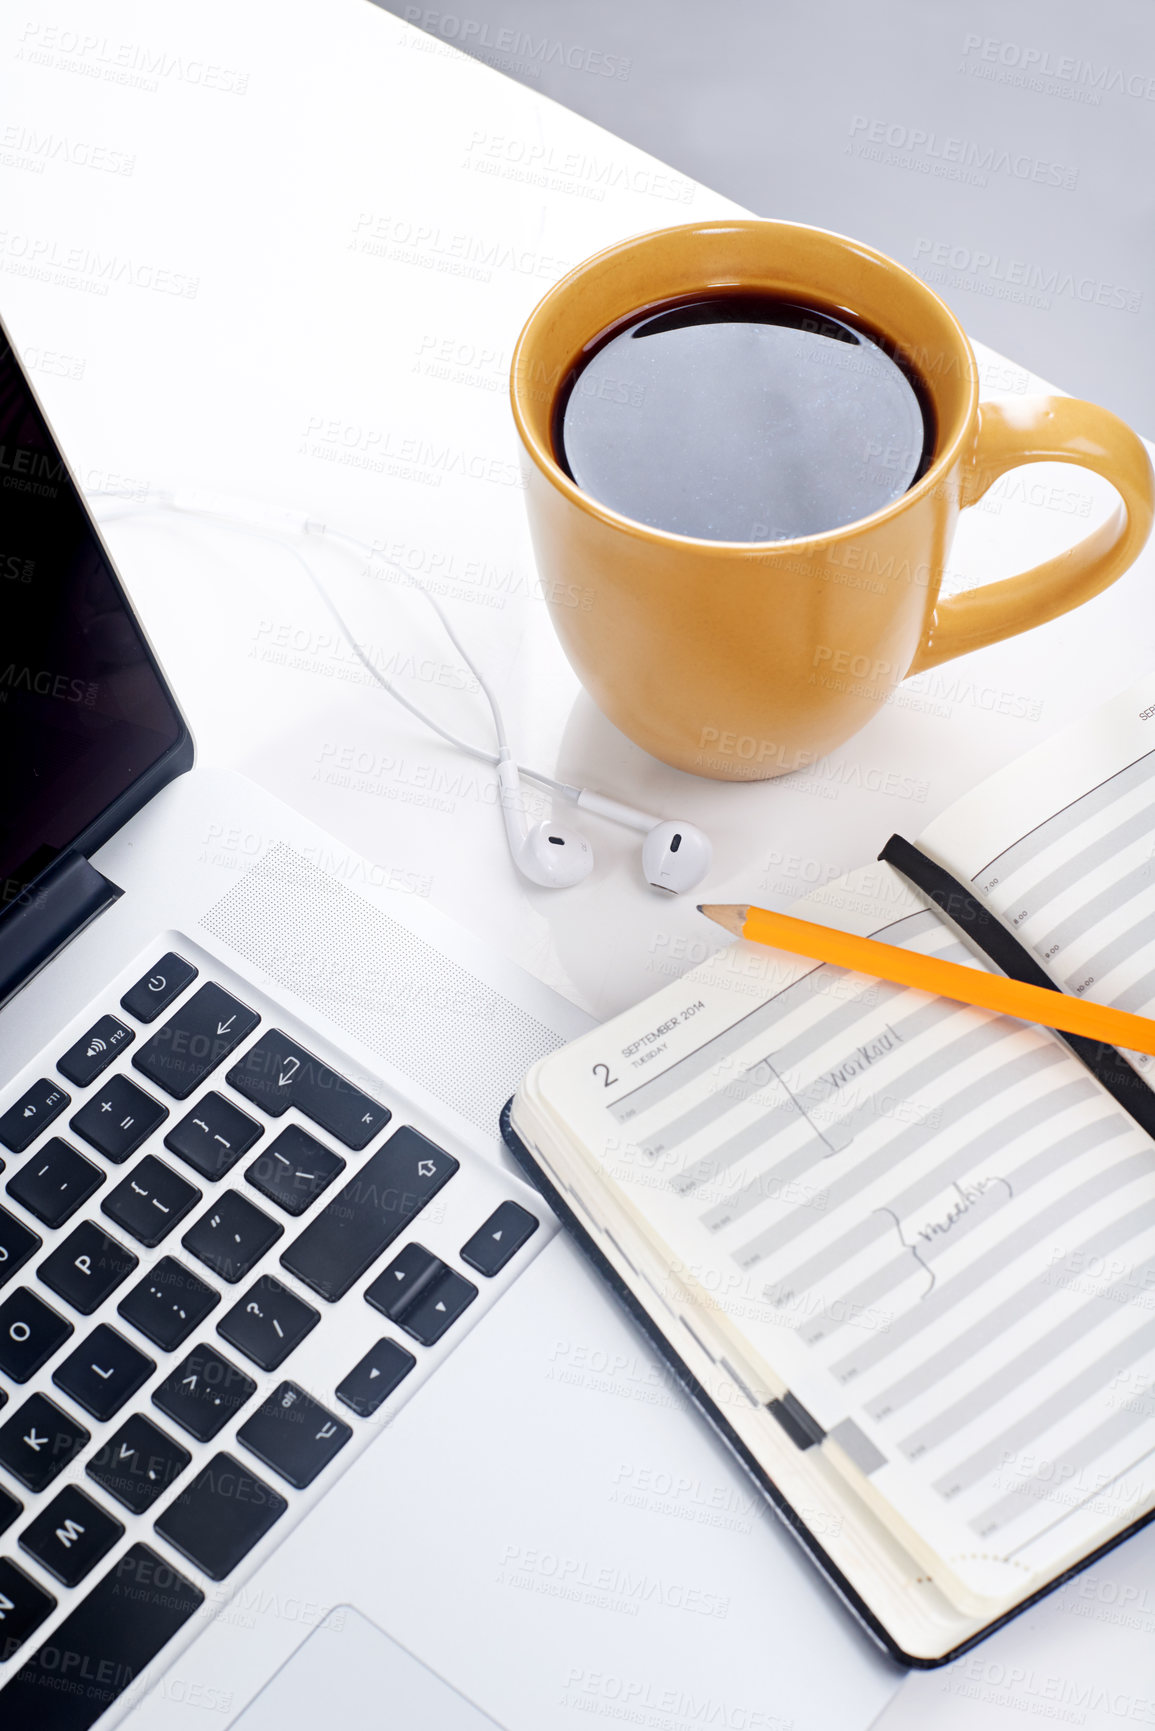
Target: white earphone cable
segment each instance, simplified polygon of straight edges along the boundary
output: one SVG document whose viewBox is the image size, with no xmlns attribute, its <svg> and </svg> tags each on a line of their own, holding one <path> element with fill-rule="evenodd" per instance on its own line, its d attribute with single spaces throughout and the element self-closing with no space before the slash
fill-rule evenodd
<svg viewBox="0 0 1155 1731">
<path fill-rule="evenodd" d="M 150 515 L 191 515 L 213 520 L 277 546 L 297 561 L 362 666 L 383 690 L 429 728 L 458 749 L 493 766 L 512 756 L 499 703 L 490 683 L 464 647 L 437 598 L 414 576 L 386 557 L 381 561 L 415 589 L 435 612 L 448 639 L 478 683 L 492 715 L 499 750 L 493 751 L 460 737 L 417 705 L 382 674 L 360 643 L 329 592 L 298 547 L 285 537 L 294 529 L 341 543 L 368 558 L 382 558 L 377 550 L 351 536 L 313 520 L 286 515 L 283 530 L 258 523 L 227 509 L 180 503 L 180 495 L 161 494 L 150 501 L 129 504 L 125 510 L 100 513 L 102 523 Z M 519 763 L 519 773 L 574 803 L 582 790 Z M 87 496 L 94 498 L 120 498 L 114 493 L 95 490 Z"/>
<path fill-rule="evenodd" d="M 446 635 L 469 670 L 473 673 L 487 701 L 493 718 L 500 753 L 508 753 L 509 747 L 499 703 L 493 690 L 485 676 L 464 647 L 438 599 L 411 574 L 406 574 L 410 584 L 418 590 L 436 614 Z M 318 532 L 327 539 L 341 543 L 370 559 L 379 556 L 374 548 L 338 530 L 322 527 Z M 341 619 L 330 599 L 322 590 L 322 596 L 352 643 L 352 635 Z M 393 561 L 385 560 L 392 570 L 401 570 Z M 319 587 L 314 576 L 314 584 Z"/>
</svg>

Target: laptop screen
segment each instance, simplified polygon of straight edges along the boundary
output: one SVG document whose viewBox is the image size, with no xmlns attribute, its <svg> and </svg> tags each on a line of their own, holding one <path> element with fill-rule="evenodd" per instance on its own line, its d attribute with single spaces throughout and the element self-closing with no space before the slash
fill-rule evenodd
<svg viewBox="0 0 1155 1731">
<path fill-rule="evenodd" d="M 0 912 L 63 851 L 79 843 L 84 850 L 106 838 L 99 819 L 187 735 L 181 720 L 5 333 L 0 326 Z"/>
</svg>

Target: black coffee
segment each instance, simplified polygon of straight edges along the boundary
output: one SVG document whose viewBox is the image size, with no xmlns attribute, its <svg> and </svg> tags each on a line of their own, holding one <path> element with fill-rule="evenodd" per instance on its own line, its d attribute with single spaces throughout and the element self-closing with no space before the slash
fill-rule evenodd
<svg viewBox="0 0 1155 1731">
<path fill-rule="evenodd" d="M 864 518 L 900 496 L 919 478 L 931 461 L 934 433 L 930 404 L 915 377 L 889 354 L 882 340 L 824 310 L 766 296 L 733 293 L 653 308 L 603 334 L 577 368 L 557 406 L 554 441 L 561 462 L 581 490 L 625 516 L 659 529 L 712 540 L 752 542 L 807 537 Z"/>
</svg>

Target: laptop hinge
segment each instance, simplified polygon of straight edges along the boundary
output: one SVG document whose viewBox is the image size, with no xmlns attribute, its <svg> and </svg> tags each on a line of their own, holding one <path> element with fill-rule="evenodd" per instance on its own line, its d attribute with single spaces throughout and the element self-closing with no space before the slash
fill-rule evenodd
<svg viewBox="0 0 1155 1731">
<path fill-rule="evenodd" d="M 86 857 L 70 849 L 59 856 L 45 872 L 8 908 L 0 922 L 0 1004 L 1 1006 L 93 920 L 121 896 L 123 891 L 99 872 Z"/>
</svg>

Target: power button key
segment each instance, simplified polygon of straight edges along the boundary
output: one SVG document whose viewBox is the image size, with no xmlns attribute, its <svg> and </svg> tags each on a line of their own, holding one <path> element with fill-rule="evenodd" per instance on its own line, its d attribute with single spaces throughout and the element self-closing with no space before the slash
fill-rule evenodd
<svg viewBox="0 0 1155 1731">
<path fill-rule="evenodd" d="M 143 1024 L 151 1023 L 162 1011 L 166 1009 L 197 975 L 198 969 L 170 951 L 163 956 L 151 970 L 131 987 L 120 1000 L 122 1008 Z"/>
</svg>

